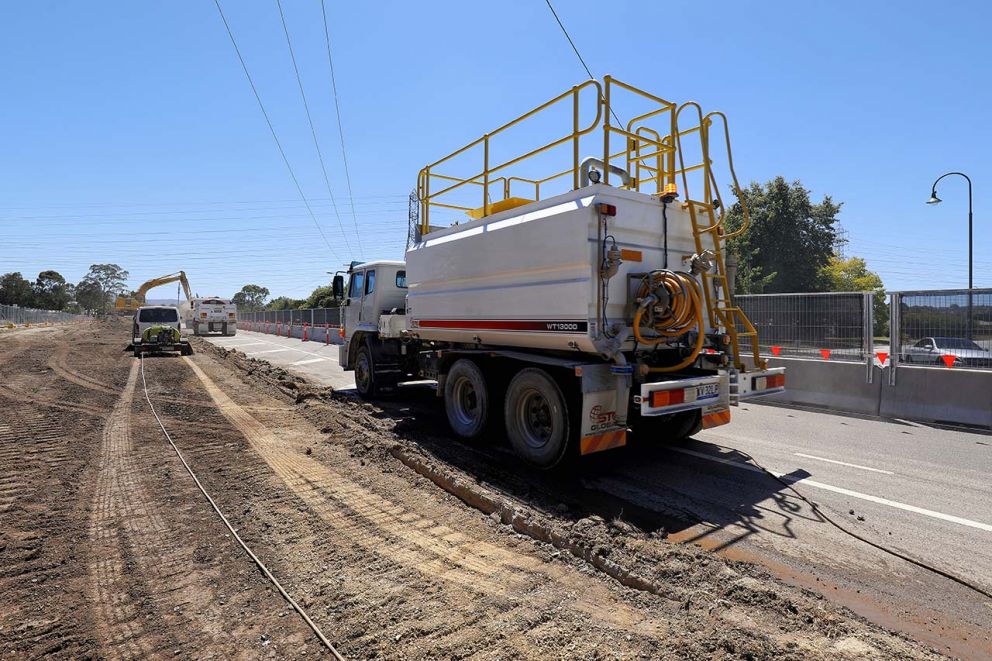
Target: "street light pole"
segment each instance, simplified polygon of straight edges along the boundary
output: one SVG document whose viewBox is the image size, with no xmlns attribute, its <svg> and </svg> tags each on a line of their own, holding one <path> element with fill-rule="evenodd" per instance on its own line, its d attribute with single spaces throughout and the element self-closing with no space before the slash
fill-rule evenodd
<svg viewBox="0 0 992 661">
<path fill-rule="evenodd" d="M 973 278 L 973 206 L 972 183 L 971 179 L 964 173 L 954 171 L 943 174 L 934 181 L 930 200 L 928 200 L 927 204 L 936 204 L 942 201 L 936 194 L 936 187 L 937 183 L 947 176 L 954 175 L 963 177 L 968 182 L 968 302 L 968 312 L 967 326 L 968 340 L 972 339 L 972 300 Z"/>
</svg>

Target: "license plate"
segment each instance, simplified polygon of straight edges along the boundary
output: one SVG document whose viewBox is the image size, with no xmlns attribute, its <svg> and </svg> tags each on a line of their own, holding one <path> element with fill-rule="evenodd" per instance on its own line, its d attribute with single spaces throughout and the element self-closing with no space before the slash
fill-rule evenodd
<svg viewBox="0 0 992 661">
<path fill-rule="evenodd" d="M 696 400 L 715 398 L 719 396 L 719 384 L 707 384 L 696 387 Z"/>
</svg>

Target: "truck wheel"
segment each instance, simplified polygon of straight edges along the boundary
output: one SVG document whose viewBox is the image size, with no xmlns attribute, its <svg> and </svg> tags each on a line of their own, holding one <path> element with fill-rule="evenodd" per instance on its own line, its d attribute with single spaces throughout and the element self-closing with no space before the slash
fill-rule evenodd
<svg viewBox="0 0 992 661">
<path fill-rule="evenodd" d="M 471 439 L 480 435 L 485 427 L 489 416 L 490 398 L 485 378 L 477 364 L 469 359 L 458 359 L 450 369 L 445 380 L 444 394 L 445 408 L 450 426 L 457 435 L 465 439 Z"/>
<path fill-rule="evenodd" d="M 654 443 L 673 444 L 681 441 L 699 432 L 702 428 L 701 410 L 697 410 L 681 412 L 662 416 L 638 417 L 633 422 L 632 427 L 635 434 L 640 440 Z"/>
<path fill-rule="evenodd" d="M 545 370 L 537 368 L 526 368 L 514 376 L 508 387 L 504 409 L 506 431 L 515 452 L 528 463 L 543 469 L 548 469 L 558 464 L 565 455 L 570 435 L 568 408 L 561 390 L 558 385 Z"/>
<path fill-rule="evenodd" d="M 356 356 L 354 367 L 356 387 L 359 395 L 365 399 L 370 399 L 376 396 L 376 385 L 374 379 L 374 366 L 370 348 L 364 344 L 359 349 Z"/>
</svg>

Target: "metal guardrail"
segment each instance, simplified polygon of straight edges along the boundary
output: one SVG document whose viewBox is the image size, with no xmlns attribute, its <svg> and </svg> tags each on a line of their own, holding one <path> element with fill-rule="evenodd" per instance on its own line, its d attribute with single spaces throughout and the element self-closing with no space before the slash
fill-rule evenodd
<svg viewBox="0 0 992 661">
<path fill-rule="evenodd" d="M 27 308 L 14 305 L 0 305 L 0 327 L 12 325 L 21 325 L 47 323 L 62 323 L 92 319 L 89 315 L 72 314 L 67 312 Z"/>
<path fill-rule="evenodd" d="M 891 301 L 890 351 L 893 368 L 902 365 L 947 368 L 992 369 L 992 289 L 955 289 L 893 292 Z M 890 383 L 895 384 L 894 369 L 890 375 Z"/>
</svg>

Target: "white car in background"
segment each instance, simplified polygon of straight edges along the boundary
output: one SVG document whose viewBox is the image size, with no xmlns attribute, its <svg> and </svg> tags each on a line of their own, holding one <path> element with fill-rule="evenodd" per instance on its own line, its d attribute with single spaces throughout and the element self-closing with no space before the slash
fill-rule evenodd
<svg viewBox="0 0 992 661">
<path fill-rule="evenodd" d="M 213 333 L 219 333 L 226 336 L 236 336 L 237 322 L 237 306 L 229 300 L 217 297 L 191 298 L 187 321 L 187 326 L 197 336 Z"/>
<path fill-rule="evenodd" d="M 902 358 L 903 363 L 932 364 L 944 364 L 943 356 L 955 356 L 953 366 L 960 367 L 992 367 L 992 352 L 984 349 L 973 341 L 964 338 L 944 337 L 924 337 L 913 345 L 903 349 Z"/>
</svg>

